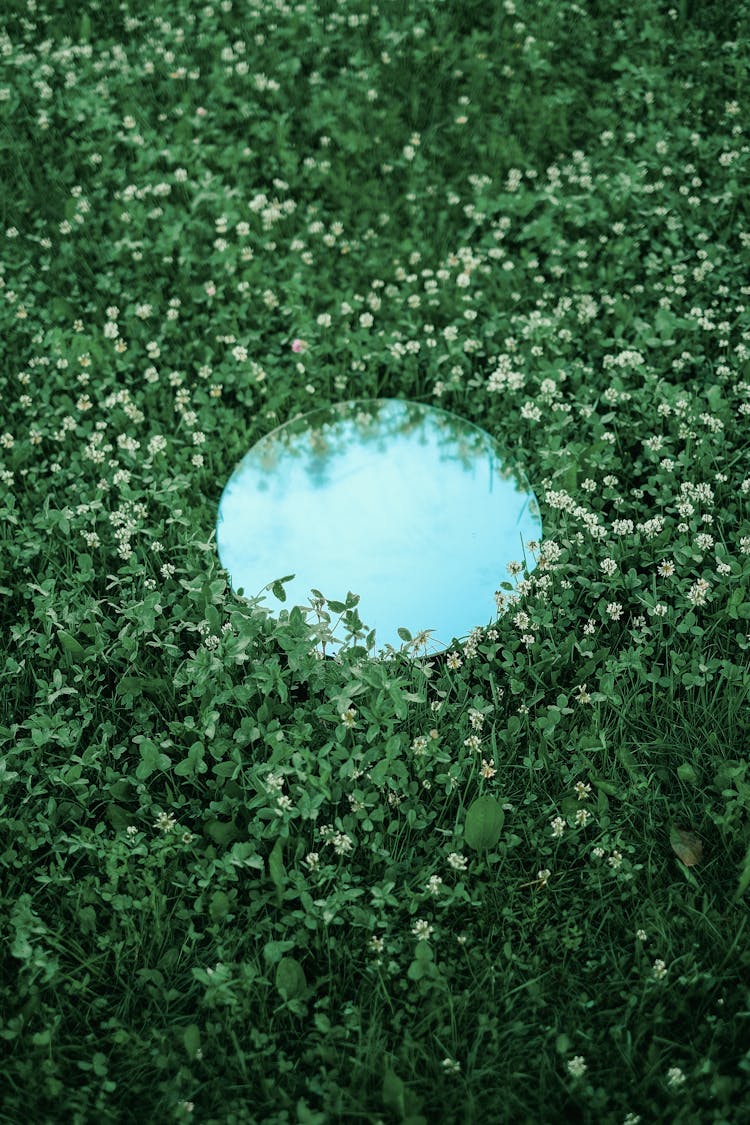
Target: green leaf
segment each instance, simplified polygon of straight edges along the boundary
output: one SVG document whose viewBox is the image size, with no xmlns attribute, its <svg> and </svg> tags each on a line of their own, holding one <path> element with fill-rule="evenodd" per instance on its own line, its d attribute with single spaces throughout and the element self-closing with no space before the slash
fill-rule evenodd
<svg viewBox="0 0 750 1125">
<path fill-rule="evenodd" d="M 411 642 L 413 639 L 411 632 L 407 628 L 403 627 L 399 627 L 397 630 L 398 636 L 405 642 Z"/>
<path fill-rule="evenodd" d="M 116 831 L 124 831 L 128 826 L 132 824 L 135 818 L 133 813 L 112 802 L 107 809 L 106 815 L 112 825 Z"/>
<path fill-rule="evenodd" d="M 212 767 L 212 771 L 215 776 L 222 778 L 232 778 L 238 770 L 238 767 L 236 763 L 232 761 L 226 761 L 224 762 L 219 762 Z"/>
<path fill-rule="evenodd" d="M 118 681 L 115 692 L 119 695 L 131 695 L 135 698 L 146 692 L 157 692 L 160 688 L 164 686 L 164 681 L 158 678 L 123 675 Z"/>
<path fill-rule="evenodd" d="M 716 384 L 712 384 L 706 391 L 706 397 L 710 407 L 713 412 L 718 412 L 718 411 L 723 403 L 722 396 L 722 390 L 720 386 Z"/>
<path fill-rule="evenodd" d="M 135 771 L 138 780 L 145 780 L 158 770 L 164 771 L 170 768 L 171 764 L 170 758 L 159 750 L 149 738 L 139 737 L 134 740 L 140 742 L 139 748 L 141 760 Z"/>
<path fill-rule="evenodd" d="M 174 771 L 177 776 L 193 777 L 198 773 L 202 773 L 206 772 L 206 767 L 203 760 L 205 752 L 203 746 L 200 742 L 196 742 L 189 749 L 187 758 L 175 765 Z M 231 763 L 234 768 L 234 763 Z"/>
<path fill-rule="evenodd" d="M 209 908 L 209 912 L 211 917 L 214 922 L 223 921 L 227 916 L 229 912 L 230 902 L 229 898 L 224 891 L 218 890 L 211 897 Z"/>
<path fill-rule="evenodd" d="M 592 776 L 591 780 L 594 785 L 599 791 L 622 800 L 622 798 L 618 786 L 614 783 L 598 777 Z"/>
<path fill-rule="evenodd" d="M 277 890 L 276 898 L 278 903 L 281 904 L 283 890 L 286 884 L 286 872 L 282 862 L 283 842 L 279 836 L 276 841 L 272 850 L 268 858 L 269 872 L 271 878 Z"/>
<path fill-rule="evenodd" d="M 477 850 L 493 847 L 498 841 L 504 821 L 504 813 L 497 799 L 490 794 L 486 794 L 474 800 L 468 810 L 464 832 L 464 837 L 468 845 Z"/>
<path fill-rule="evenodd" d="M 575 463 L 568 466 L 562 480 L 562 486 L 564 490 L 574 494 L 577 486 L 578 476 L 578 467 Z"/>
<path fill-rule="evenodd" d="M 76 657 L 80 657 L 84 655 L 86 651 L 76 638 L 64 630 L 59 630 L 57 635 L 62 648 L 71 655 Z"/>
<path fill-rule="evenodd" d="M 426 976 L 432 976 L 436 975 L 436 970 L 433 966 L 434 956 L 431 947 L 427 941 L 421 940 L 417 942 L 413 961 L 407 971 L 407 976 L 413 980 L 419 980 Z"/>
<path fill-rule="evenodd" d="M 212 840 L 220 846 L 224 846 L 235 840 L 239 833 L 234 821 L 224 822 L 214 819 L 205 823 L 204 828 L 205 833 L 210 836 Z"/>
<path fill-rule="evenodd" d="M 270 941 L 265 943 L 263 951 L 265 961 L 270 965 L 277 963 L 287 951 L 294 948 L 295 942 L 288 939 L 284 941 Z"/>
<path fill-rule="evenodd" d="M 568 795 L 561 800 L 561 812 L 567 817 L 574 817 L 582 805 L 577 796 Z M 586 807 L 584 803 L 583 807 Z"/>
<path fill-rule="evenodd" d="M 384 784 L 387 772 L 390 764 L 388 759 L 383 759 L 376 764 L 370 772 L 370 780 L 373 785 L 378 788 Z"/>
<path fill-rule="evenodd" d="M 75 310 L 73 305 L 65 298 L 58 296 L 54 296 L 50 302 L 50 306 L 55 315 L 64 320 L 72 320 L 75 316 Z"/>
<path fill-rule="evenodd" d="M 682 763 L 677 770 L 677 775 L 680 780 L 690 784 L 695 784 L 697 781 L 697 775 L 695 770 L 691 764 L 687 763 Z"/>
<path fill-rule="evenodd" d="M 190 1059 L 195 1059 L 200 1047 L 201 1042 L 200 1031 L 197 1025 L 193 1023 L 188 1025 L 183 1031 L 183 1043 Z"/>
<path fill-rule="evenodd" d="M 427 970 L 423 962 L 418 961 L 415 959 L 410 965 L 407 970 L 407 975 L 409 979 L 416 981 L 421 980 L 424 976 L 428 975 Z"/>
<path fill-rule="evenodd" d="M 287 597 L 286 592 L 283 588 L 283 584 L 289 582 L 294 579 L 295 575 L 291 574 L 278 579 L 271 584 L 271 588 L 272 592 L 277 599 L 282 602 L 285 602 Z"/>
<path fill-rule="evenodd" d="M 291 1000 L 301 995 L 307 987 L 306 977 L 301 963 L 292 957 L 283 957 L 277 966 L 275 981 L 277 989 L 285 1000 Z"/>
<path fill-rule="evenodd" d="M 624 744 L 618 748 L 617 754 L 620 760 L 629 772 L 637 774 L 641 772 L 635 759 L 629 749 Z"/>
<path fill-rule="evenodd" d="M 749 845 L 745 856 L 742 869 L 733 901 L 738 902 L 750 885 L 750 845 Z"/>
<path fill-rule="evenodd" d="M 304 1098 L 300 1097 L 296 1105 L 297 1119 L 297 1125 L 325 1125 L 328 1120 L 327 1112 L 320 1112 L 312 1110 L 308 1107 Z"/>
<path fill-rule="evenodd" d="M 255 850 L 255 844 L 249 841 L 242 841 L 234 844 L 231 850 L 231 854 L 232 860 L 247 866 L 248 865 L 263 871 L 263 862 L 262 857 L 257 854 Z"/>
<path fill-rule="evenodd" d="M 404 1097 L 405 1089 L 403 1081 L 398 1077 L 390 1065 L 386 1064 L 385 1073 L 382 1090 L 382 1096 L 384 1107 L 394 1110 L 402 1120 L 405 1113 Z"/>
</svg>

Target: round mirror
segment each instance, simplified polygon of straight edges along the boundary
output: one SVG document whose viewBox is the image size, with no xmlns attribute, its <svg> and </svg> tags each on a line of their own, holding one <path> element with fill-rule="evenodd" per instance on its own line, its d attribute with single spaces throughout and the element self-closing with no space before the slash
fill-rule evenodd
<svg viewBox="0 0 750 1125">
<path fill-rule="evenodd" d="M 332 600 L 343 602 L 350 591 L 361 596 L 357 609 L 366 627 L 376 630 L 376 647 L 401 646 L 400 627 L 412 633 L 431 630 L 427 651 L 439 651 L 496 617 L 495 591 L 508 579 L 507 565 L 514 560 L 534 569 L 527 543 L 542 540 L 538 503 L 520 469 L 505 462 L 495 440 L 482 429 L 444 410 L 398 399 L 352 401 L 308 413 L 270 432 L 252 447 L 233 472 L 220 499 L 217 526 L 217 550 L 235 591 L 253 598 L 274 581 L 293 574 L 284 585 L 288 605 L 309 606 L 313 588 Z"/>
</svg>

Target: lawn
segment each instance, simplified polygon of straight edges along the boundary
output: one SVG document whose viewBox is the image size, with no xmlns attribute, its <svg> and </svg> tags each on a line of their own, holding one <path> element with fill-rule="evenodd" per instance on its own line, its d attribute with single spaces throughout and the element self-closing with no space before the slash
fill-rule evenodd
<svg viewBox="0 0 750 1125">
<path fill-rule="evenodd" d="M 739 1124 L 750 1120 L 750 145 L 750 3 L 724 0 L 503 0 L 235 0 L 163 3 L 5 0 L 0 9 L 0 808 L 0 1122 L 5 1125 L 195 1122 L 205 1125 Z M 544 535 L 497 577 L 496 614 L 433 658 L 414 640 L 383 656 L 358 612 L 356 581 L 299 607 L 267 590 L 234 592 L 215 548 L 218 497 L 240 457 L 269 430 L 315 407 L 378 396 L 436 405 L 486 429 L 524 469 L 539 501 Z M 343 643 L 334 659 L 320 659 L 334 628 Z"/>
</svg>

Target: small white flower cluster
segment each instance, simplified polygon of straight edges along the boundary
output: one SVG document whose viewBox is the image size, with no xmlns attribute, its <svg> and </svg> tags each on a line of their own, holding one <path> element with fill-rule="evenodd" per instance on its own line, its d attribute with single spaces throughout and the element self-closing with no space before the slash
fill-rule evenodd
<svg viewBox="0 0 750 1125">
<path fill-rule="evenodd" d="M 349 855 L 353 851 L 354 843 L 351 837 L 345 833 L 338 832 L 330 825 L 324 825 L 319 830 L 319 836 L 328 844 L 332 845 L 337 855 Z"/>
</svg>

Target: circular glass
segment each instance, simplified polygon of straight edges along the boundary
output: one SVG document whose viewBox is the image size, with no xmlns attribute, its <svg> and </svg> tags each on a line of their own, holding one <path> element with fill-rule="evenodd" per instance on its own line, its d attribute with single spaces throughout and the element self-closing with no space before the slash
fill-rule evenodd
<svg viewBox="0 0 750 1125">
<path fill-rule="evenodd" d="M 528 542 L 541 540 L 541 521 L 537 501 L 520 469 L 505 462 L 496 441 L 487 432 L 455 415 L 430 406 L 392 399 L 350 401 L 303 415 L 270 432 L 254 445 L 234 470 L 220 497 L 216 546 L 235 592 L 254 598 L 281 577 L 295 576 L 284 584 L 288 605 L 309 606 L 313 588 L 330 600 L 344 602 L 349 591 L 361 596 L 357 610 L 365 626 L 376 631 L 376 648 L 401 647 L 399 628 L 413 634 L 431 630 L 427 651 L 436 652 L 496 617 L 495 591 L 509 578 L 506 565 L 515 559 L 531 571 L 535 564 L 527 551 Z"/>
</svg>

